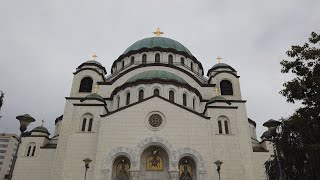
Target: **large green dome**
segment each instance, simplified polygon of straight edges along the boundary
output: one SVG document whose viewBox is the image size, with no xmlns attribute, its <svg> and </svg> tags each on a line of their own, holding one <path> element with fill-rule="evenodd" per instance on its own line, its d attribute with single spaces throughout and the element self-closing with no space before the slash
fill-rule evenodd
<svg viewBox="0 0 320 180">
<path fill-rule="evenodd" d="M 123 54 L 125 54 L 131 51 L 133 51 L 145 48 L 156 48 L 156 47 L 160 48 L 169 49 L 173 49 L 180 52 L 184 52 L 190 55 L 191 56 L 193 56 L 189 50 L 184 46 L 180 43 L 176 41 L 169 38 L 161 37 L 150 37 L 138 41 L 133 44 L 129 47 L 127 48 Z"/>
<path fill-rule="evenodd" d="M 141 80 L 156 80 L 171 81 L 175 81 L 181 83 L 186 84 L 186 81 L 185 81 L 180 77 L 172 73 L 166 71 L 158 70 L 152 70 L 144 72 L 143 72 L 134 76 L 127 81 L 127 82 L 132 83 Z"/>
</svg>

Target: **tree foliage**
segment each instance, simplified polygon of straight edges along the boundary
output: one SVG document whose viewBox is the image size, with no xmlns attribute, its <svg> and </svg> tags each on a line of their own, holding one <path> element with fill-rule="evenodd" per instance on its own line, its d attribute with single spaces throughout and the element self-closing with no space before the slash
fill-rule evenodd
<svg viewBox="0 0 320 180">
<path fill-rule="evenodd" d="M 283 171 L 284 177 L 283 179 L 293 180 L 297 179 L 302 180 L 310 180 L 320 178 L 320 36 L 316 33 L 312 32 L 308 42 L 301 46 L 292 46 L 290 50 L 286 53 L 291 60 L 284 60 L 280 63 L 282 67 L 281 72 L 284 73 L 291 73 L 295 75 L 295 78 L 283 84 L 284 88 L 280 93 L 287 98 L 288 103 L 294 103 L 298 101 L 302 103 L 302 107 L 298 108 L 295 113 L 286 119 L 282 119 L 281 122 L 282 122 L 278 136 L 274 140 L 278 151 L 280 163 Z M 276 158 L 272 158 L 265 163 L 266 172 L 270 180 L 279 179 L 279 166 Z"/>
</svg>

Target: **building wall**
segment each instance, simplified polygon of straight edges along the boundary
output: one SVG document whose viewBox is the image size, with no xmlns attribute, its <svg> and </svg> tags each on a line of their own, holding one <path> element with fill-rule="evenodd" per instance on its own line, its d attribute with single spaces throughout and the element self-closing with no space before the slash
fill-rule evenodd
<svg viewBox="0 0 320 180">
<path fill-rule="evenodd" d="M 0 136 L 0 180 L 4 180 L 5 176 L 9 174 L 10 169 L 12 162 L 13 156 L 15 153 L 17 146 L 17 135 L 15 134 L 11 134 L 1 133 Z"/>
</svg>

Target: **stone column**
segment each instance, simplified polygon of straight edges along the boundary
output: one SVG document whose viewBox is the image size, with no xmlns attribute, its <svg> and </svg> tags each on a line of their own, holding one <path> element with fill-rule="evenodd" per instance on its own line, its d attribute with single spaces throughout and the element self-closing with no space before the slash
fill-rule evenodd
<svg viewBox="0 0 320 180">
<path fill-rule="evenodd" d="M 179 171 L 169 171 L 171 179 L 172 180 L 179 180 Z"/>
<path fill-rule="evenodd" d="M 205 180 L 205 174 L 206 174 L 205 170 L 201 169 L 199 171 L 199 180 Z"/>
<path fill-rule="evenodd" d="M 140 171 L 138 170 L 130 170 L 130 180 L 138 180 Z"/>
</svg>

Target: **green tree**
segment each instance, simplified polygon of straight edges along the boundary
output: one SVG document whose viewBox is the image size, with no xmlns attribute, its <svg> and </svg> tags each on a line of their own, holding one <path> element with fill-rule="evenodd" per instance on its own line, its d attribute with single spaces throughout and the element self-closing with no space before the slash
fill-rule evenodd
<svg viewBox="0 0 320 180">
<path fill-rule="evenodd" d="M 291 73 L 295 75 L 293 79 L 283 84 L 284 88 L 280 93 L 287 98 L 288 103 L 302 102 L 302 107 L 298 108 L 295 113 L 288 118 L 281 120 L 280 132 L 275 141 L 279 153 L 279 160 L 281 164 L 284 176 L 283 179 L 294 180 L 308 180 L 319 179 L 320 175 L 320 35 L 314 32 L 312 32 L 308 42 L 301 46 L 292 46 L 290 50 L 286 53 L 291 60 L 284 60 L 280 63 L 282 67 L 281 72 L 284 73 Z M 276 158 L 272 158 L 265 163 L 265 165 L 267 174 L 270 180 L 279 179 L 279 171 Z"/>
</svg>

